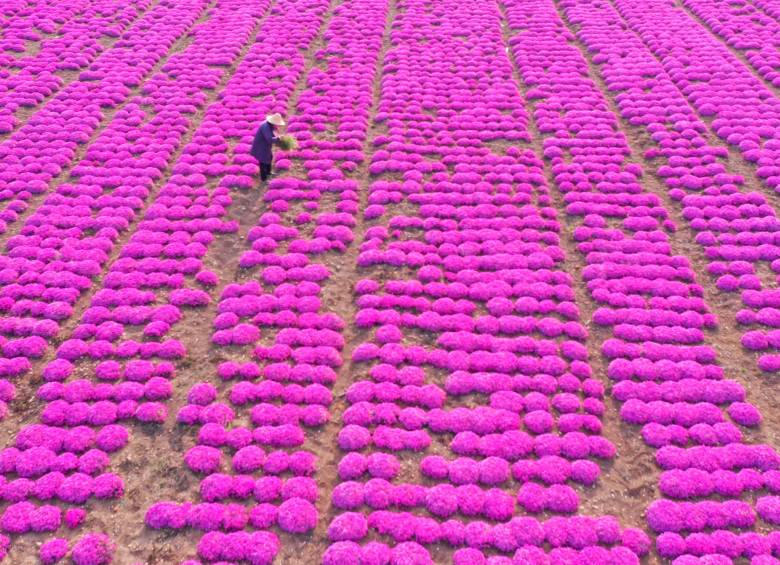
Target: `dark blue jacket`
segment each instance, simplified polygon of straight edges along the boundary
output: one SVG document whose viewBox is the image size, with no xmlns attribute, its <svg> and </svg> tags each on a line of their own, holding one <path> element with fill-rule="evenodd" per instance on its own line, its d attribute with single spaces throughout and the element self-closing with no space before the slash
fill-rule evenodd
<svg viewBox="0 0 780 565">
<path fill-rule="evenodd" d="M 272 147 L 273 143 L 278 143 L 279 139 L 274 133 L 274 126 L 267 122 L 263 122 L 256 132 L 251 148 L 250 154 L 261 163 L 266 164 L 271 164 L 273 159 L 272 152 Z"/>
</svg>

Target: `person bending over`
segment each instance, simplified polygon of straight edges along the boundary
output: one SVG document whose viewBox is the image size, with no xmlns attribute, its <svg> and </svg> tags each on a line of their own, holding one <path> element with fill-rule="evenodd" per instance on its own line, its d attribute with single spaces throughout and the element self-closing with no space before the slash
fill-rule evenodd
<svg viewBox="0 0 780 565">
<path fill-rule="evenodd" d="M 273 158 L 273 144 L 279 144 L 279 138 L 275 133 L 276 127 L 281 127 L 286 124 L 279 113 L 275 113 L 267 116 L 256 132 L 251 148 L 250 153 L 259 163 L 261 181 L 266 181 L 271 173 Z"/>
</svg>

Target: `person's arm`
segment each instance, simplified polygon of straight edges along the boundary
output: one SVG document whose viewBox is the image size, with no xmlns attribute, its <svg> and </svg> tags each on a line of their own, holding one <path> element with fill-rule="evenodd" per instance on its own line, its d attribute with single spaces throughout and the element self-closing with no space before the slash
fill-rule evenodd
<svg viewBox="0 0 780 565">
<path fill-rule="evenodd" d="M 262 128 L 262 132 L 263 136 L 267 143 L 271 144 L 279 142 L 279 137 L 273 134 L 273 130 L 269 127 L 265 128 Z"/>
</svg>

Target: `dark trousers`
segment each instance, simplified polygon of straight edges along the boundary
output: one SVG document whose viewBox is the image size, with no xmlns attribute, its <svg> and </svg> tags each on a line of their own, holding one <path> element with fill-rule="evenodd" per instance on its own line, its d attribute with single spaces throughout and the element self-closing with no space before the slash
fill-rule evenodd
<svg viewBox="0 0 780 565">
<path fill-rule="evenodd" d="M 270 176 L 271 172 L 271 163 L 261 163 L 259 164 L 260 168 L 260 176 L 262 181 L 265 181 Z"/>
</svg>

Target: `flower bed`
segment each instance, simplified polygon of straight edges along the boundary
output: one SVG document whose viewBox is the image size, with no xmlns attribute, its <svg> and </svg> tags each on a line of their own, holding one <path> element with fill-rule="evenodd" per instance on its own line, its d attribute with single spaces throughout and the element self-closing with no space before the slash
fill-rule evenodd
<svg viewBox="0 0 780 565">
<path fill-rule="evenodd" d="M 757 408 L 746 402 L 744 387 L 727 379 L 703 330 L 718 323 L 704 299 L 686 257 L 672 256 L 668 237 L 661 228 L 674 229 L 659 199 L 642 191 L 640 167 L 627 161 L 628 147 L 613 115 L 587 73 L 585 58 L 571 43 L 574 38 L 559 19 L 551 2 L 538 1 L 531 12 L 527 4 L 507 2 L 510 27 L 531 31 L 517 35 L 510 41 L 523 78 L 533 88 L 528 91 L 541 132 L 545 132 L 544 149 L 551 162 L 557 185 L 566 200 L 568 214 L 582 219 L 572 233 L 588 265 L 583 272 L 593 298 L 601 307 L 594 313 L 593 322 L 610 329 L 611 337 L 602 344 L 602 354 L 610 360 L 607 373 L 614 382 L 611 393 L 621 404 L 620 415 L 628 423 L 642 425 L 642 438 L 656 450 L 656 463 L 662 468 L 658 488 L 665 497 L 650 504 L 646 515 L 650 529 L 658 533 L 657 552 L 665 558 L 692 559 L 702 555 L 726 558 L 771 556 L 774 547 L 754 530 L 757 512 L 771 515 L 772 500 L 761 497 L 755 507 L 739 499 L 748 492 L 775 492 L 772 480 L 780 458 L 771 446 L 746 442 L 739 426 L 756 427 L 762 420 Z M 607 84 L 625 91 L 617 96 L 622 111 L 640 91 L 649 98 L 655 85 L 643 90 L 634 85 L 646 79 L 628 73 L 630 67 L 638 75 L 651 66 L 636 46 L 635 36 L 617 33 L 607 5 L 569 4 L 562 10 L 567 19 L 579 23 L 581 40 L 603 62 Z M 596 196 L 645 197 L 645 207 L 628 209 L 613 204 L 599 209 Z M 579 116 L 559 111 L 585 92 L 590 94 L 591 105 L 581 104 Z M 565 64 L 557 74 L 538 73 L 552 53 Z M 612 53 L 631 54 L 632 64 L 612 65 Z M 723 546 L 721 539 L 758 540 L 752 543 Z M 671 160 L 680 143 L 669 143 L 665 155 Z M 642 119 L 651 129 L 656 119 L 649 111 Z M 707 145 L 691 142 L 692 150 L 707 151 Z M 665 91 L 665 103 L 674 99 L 673 91 Z M 701 500 L 716 494 L 725 500 Z M 697 140 L 693 133 L 677 139 Z M 580 142 L 592 151 L 577 151 Z M 580 70 L 571 74 L 563 69 Z"/>
<path fill-rule="evenodd" d="M 160 0 L 9 0 L 0 7 L 0 413 L 8 442 L 0 448 L 0 560 L 24 562 L 220 564 L 322 563 L 330 565 L 581 563 L 777 563 L 780 559 L 780 456 L 772 442 L 771 379 L 750 380 L 750 363 L 771 374 L 780 368 L 780 304 L 773 165 L 778 1 L 526 0 L 468 3 L 447 0 Z M 283 115 L 272 178 L 262 184 L 249 147 L 264 115 Z"/>
</svg>

